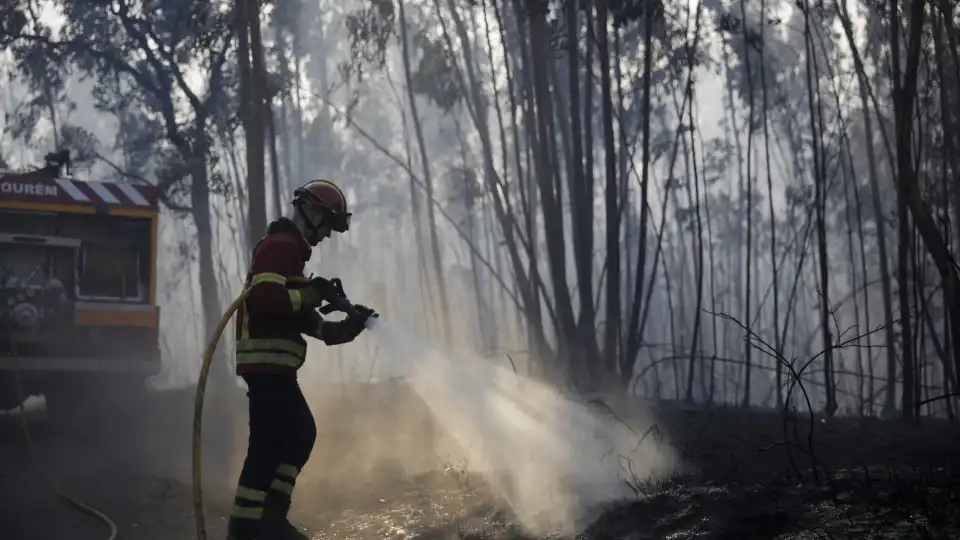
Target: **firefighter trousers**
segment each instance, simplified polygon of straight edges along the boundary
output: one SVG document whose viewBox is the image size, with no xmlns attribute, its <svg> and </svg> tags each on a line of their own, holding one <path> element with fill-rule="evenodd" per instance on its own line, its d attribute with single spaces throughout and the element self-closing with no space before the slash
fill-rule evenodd
<svg viewBox="0 0 960 540">
<path fill-rule="evenodd" d="M 257 374 L 243 376 L 248 386 L 249 410 L 249 431 L 248 448 L 231 514 L 231 536 L 238 538 L 255 538 L 261 531 L 285 522 L 297 476 L 309 457 L 316 439 L 316 427 L 314 419 L 297 381 L 296 374 Z"/>
</svg>

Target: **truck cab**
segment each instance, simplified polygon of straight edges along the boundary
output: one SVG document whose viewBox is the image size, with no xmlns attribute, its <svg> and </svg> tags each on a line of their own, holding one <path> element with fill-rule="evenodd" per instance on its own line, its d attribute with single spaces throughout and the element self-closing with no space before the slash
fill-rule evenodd
<svg viewBox="0 0 960 540">
<path fill-rule="evenodd" d="M 0 410 L 15 407 L 25 395 L 44 394 L 49 413 L 75 412 L 107 395 L 143 391 L 145 377 L 159 372 L 159 308 L 157 304 L 157 195 L 153 186 L 79 180 L 61 175 L 63 164 L 48 156 L 48 166 L 32 171 L 0 171 Z"/>
</svg>

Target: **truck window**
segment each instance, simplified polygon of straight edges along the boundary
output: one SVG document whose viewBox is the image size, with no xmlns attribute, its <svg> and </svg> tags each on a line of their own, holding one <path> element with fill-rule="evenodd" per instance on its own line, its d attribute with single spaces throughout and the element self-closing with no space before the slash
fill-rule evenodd
<svg viewBox="0 0 960 540">
<path fill-rule="evenodd" d="M 52 213 L 43 212 L 0 210 L 0 232 L 4 232 L 14 234 L 31 234 L 53 236 L 57 235 L 56 224 L 56 214 Z"/>
<path fill-rule="evenodd" d="M 38 245 L 26 243 L 8 242 L 6 237 L 0 237 L 0 288 L 12 280 L 23 286 L 43 286 L 51 279 L 57 279 L 66 286 L 68 291 L 73 289 L 76 252 L 75 248 L 63 246 Z"/>
<path fill-rule="evenodd" d="M 6 268 L 5 272 L 14 271 L 24 280 L 36 267 L 44 267 L 66 284 L 71 294 L 75 291 L 79 300 L 116 302 L 121 301 L 142 303 L 147 300 L 153 270 L 152 253 L 153 235 L 151 219 L 99 214 L 59 213 L 27 211 L 14 211 L 3 209 L 0 213 L 0 233 L 41 235 L 53 237 L 74 239 L 80 243 L 79 250 L 58 250 L 46 249 L 41 252 L 27 246 L 14 246 L 0 247 L 0 266 Z M 10 252 L 11 247 L 21 251 Z"/>
<path fill-rule="evenodd" d="M 81 298 L 111 300 L 139 301 L 144 299 L 145 289 L 141 279 L 140 264 L 140 253 L 134 248 L 85 243 L 81 248 L 80 277 L 78 295 Z"/>
</svg>

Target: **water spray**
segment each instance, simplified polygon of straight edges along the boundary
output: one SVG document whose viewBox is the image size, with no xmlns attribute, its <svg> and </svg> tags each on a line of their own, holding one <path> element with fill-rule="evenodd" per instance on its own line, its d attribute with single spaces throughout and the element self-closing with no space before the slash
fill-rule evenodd
<svg viewBox="0 0 960 540">
<path fill-rule="evenodd" d="M 509 506 L 521 524 L 534 534 L 574 533 L 599 504 L 631 495 L 623 480 L 643 479 L 673 467 L 671 454 L 650 444 L 640 445 L 631 429 L 540 382 L 518 375 L 514 370 L 468 352 L 445 351 L 426 340 L 412 335 L 389 321 L 375 320 L 367 328 L 407 373 L 405 379 L 427 406 L 437 422 L 457 443 L 470 472 L 483 476 L 494 490 Z"/>
</svg>

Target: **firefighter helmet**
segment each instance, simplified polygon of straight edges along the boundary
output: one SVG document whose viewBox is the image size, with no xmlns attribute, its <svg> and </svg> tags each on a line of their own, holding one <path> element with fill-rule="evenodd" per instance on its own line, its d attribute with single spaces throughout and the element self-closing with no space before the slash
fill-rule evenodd
<svg viewBox="0 0 960 540">
<path fill-rule="evenodd" d="M 342 233 L 349 229 L 351 213 L 347 211 L 347 204 L 345 196 L 341 189 L 332 182 L 325 180 L 314 180 L 296 189 L 294 193 L 293 204 L 298 211 L 303 211 L 304 207 L 320 210 L 323 216 L 323 224 L 329 225 L 332 230 Z"/>
</svg>

